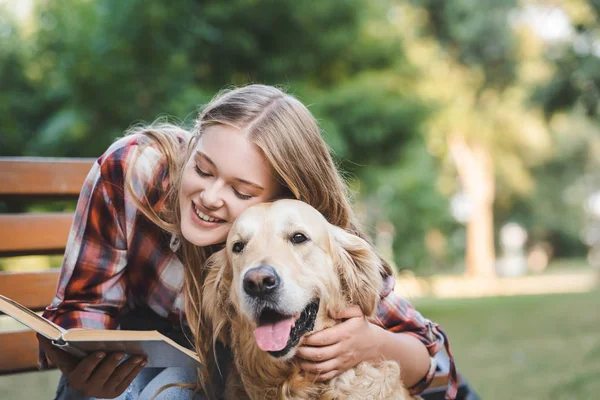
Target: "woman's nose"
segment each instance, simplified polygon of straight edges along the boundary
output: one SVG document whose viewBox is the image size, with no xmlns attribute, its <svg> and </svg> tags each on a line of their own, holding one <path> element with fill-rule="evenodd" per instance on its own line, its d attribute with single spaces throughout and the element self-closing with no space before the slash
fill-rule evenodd
<svg viewBox="0 0 600 400">
<path fill-rule="evenodd" d="M 217 184 L 213 184 L 208 187 L 200 193 L 200 198 L 203 206 L 209 209 L 217 209 L 223 206 L 223 200 L 221 192 L 222 186 Z"/>
</svg>

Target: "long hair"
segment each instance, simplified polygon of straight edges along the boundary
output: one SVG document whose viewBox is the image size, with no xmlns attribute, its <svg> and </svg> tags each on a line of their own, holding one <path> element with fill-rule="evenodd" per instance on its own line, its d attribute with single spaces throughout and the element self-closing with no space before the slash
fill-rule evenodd
<svg viewBox="0 0 600 400">
<path fill-rule="evenodd" d="M 181 129 L 172 125 L 163 124 L 137 129 L 132 132 L 147 136 L 165 157 L 167 168 L 169 187 L 165 190 L 163 206 L 158 211 L 142 199 L 137 199 L 138 208 L 153 222 L 166 231 L 181 236 L 180 225 L 179 190 L 183 167 L 194 151 L 199 139 L 207 127 L 220 124 L 234 127 L 244 132 L 247 139 L 261 149 L 282 189 L 279 196 L 298 199 L 307 203 L 322 213 L 330 223 L 364 238 L 359 228 L 350 204 L 346 185 L 335 165 L 315 119 L 308 109 L 299 100 L 275 87 L 254 84 L 220 92 L 200 113 L 185 146 L 186 151 L 182 152 L 180 138 L 183 133 Z M 197 351 L 202 355 L 207 343 L 199 340 L 204 329 L 200 308 L 201 295 L 205 272 L 204 264 L 213 251 L 209 248 L 198 247 L 181 238 L 181 250 L 185 271 L 185 309 L 187 321 L 194 336 Z M 385 263 L 388 274 L 391 268 Z M 131 180 L 126 183 L 131 189 Z M 201 360 L 208 364 L 212 360 Z M 206 375 L 200 381 L 206 382 Z"/>
</svg>

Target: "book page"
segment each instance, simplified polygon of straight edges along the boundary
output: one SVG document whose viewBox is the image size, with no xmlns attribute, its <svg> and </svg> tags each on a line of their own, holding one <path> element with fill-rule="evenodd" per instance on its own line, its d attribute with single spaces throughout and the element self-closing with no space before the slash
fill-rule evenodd
<svg viewBox="0 0 600 400">
<path fill-rule="evenodd" d="M 52 340 L 59 338 L 60 336 L 65 330 L 61 328 L 42 317 L 36 314 L 36 313 L 7 297 L 0 295 L 0 311 L 11 317 L 33 330 Z"/>
<path fill-rule="evenodd" d="M 155 341 L 162 341 L 179 351 L 196 360 L 199 360 L 195 352 L 184 347 L 156 331 L 140 331 L 118 330 L 103 330 L 81 329 L 70 330 L 63 334 L 61 338 L 65 341 L 73 343 L 78 342 L 91 342 L 95 341 L 102 342 L 132 342 Z"/>
<path fill-rule="evenodd" d="M 62 338 L 66 341 L 115 341 L 138 340 L 163 340 L 165 337 L 156 331 L 140 331 L 118 330 L 112 330 L 90 329 L 78 328 L 69 330 L 62 335 Z"/>
</svg>

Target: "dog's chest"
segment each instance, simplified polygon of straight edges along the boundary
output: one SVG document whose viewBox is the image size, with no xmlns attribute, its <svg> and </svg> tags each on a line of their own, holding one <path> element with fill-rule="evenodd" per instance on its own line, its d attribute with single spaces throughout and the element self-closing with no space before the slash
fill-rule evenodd
<svg viewBox="0 0 600 400">
<path fill-rule="evenodd" d="M 396 400 L 404 400 L 413 399 L 400 380 L 400 371 L 397 362 L 385 361 L 375 365 L 367 363 L 361 363 L 354 368 L 325 383 L 313 382 L 309 381 L 302 376 L 297 368 L 272 370 L 264 365 L 254 364 L 256 368 L 247 368 L 251 365 L 239 365 L 244 385 L 251 399 L 275 399 L 304 400 L 321 399 L 332 400 L 337 399 L 360 400 L 377 399 Z"/>
</svg>

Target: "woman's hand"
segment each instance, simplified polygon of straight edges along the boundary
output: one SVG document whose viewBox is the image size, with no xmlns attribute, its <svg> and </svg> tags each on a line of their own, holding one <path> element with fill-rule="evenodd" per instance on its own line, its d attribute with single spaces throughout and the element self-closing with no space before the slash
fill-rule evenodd
<svg viewBox="0 0 600 400">
<path fill-rule="evenodd" d="M 146 364 L 146 360 L 140 356 L 133 356 L 120 364 L 121 360 L 125 357 L 125 353 L 112 353 L 108 354 L 101 352 L 93 353 L 80 360 L 64 351 L 53 346 L 49 340 L 38 334 L 37 336 L 40 346 L 44 351 L 49 360 L 56 365 L 67 378 L 71 387 L 81 392 L 86 396 L 100 398 L 114 398 L 123 393 Z"/>
<path fill-rule="evenodd" d="M 361 310 L 358 306 L 352 306 L 331 318 L 344 320 L 342 323 L 309 336 L 304 339 L 296 354 L 300 359 L 300 368 L 304 371 L 307 378 L 316 381 L 325 381 L 333 378 L 363 361 L 372 361 L 378 359 L 381 355 L 378 344 L 377 333 L 381 328 L 368 322 Z"/>
</svg>

